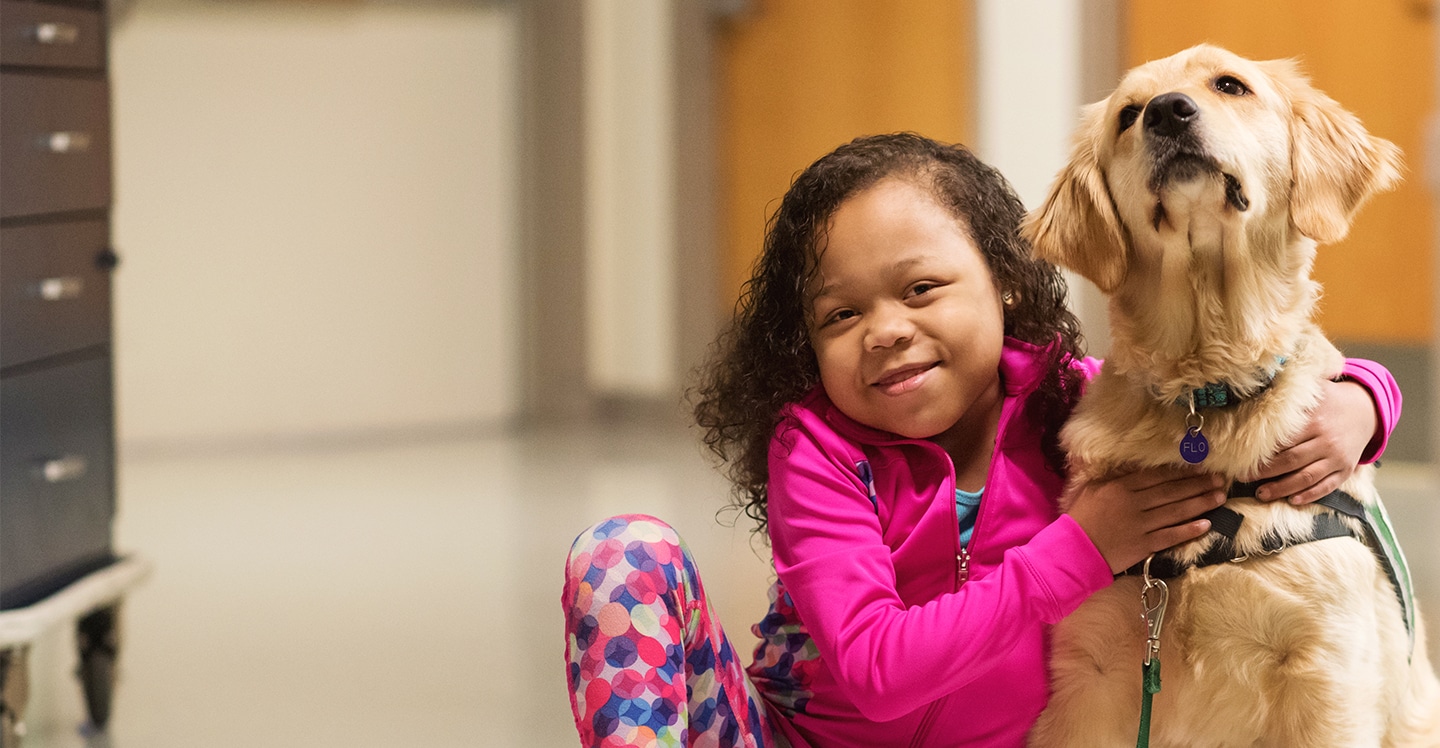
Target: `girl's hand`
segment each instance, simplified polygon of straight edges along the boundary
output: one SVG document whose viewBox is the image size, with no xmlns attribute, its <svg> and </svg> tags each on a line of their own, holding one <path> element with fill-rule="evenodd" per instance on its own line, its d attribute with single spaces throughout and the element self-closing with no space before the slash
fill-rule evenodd
<svg viewBox="0 0 1440 748">
<path fill-rule="evenodd" d="M 1351 381 L 1334 382 L 1327 380 L 1322 385 L 1322 396 L 1309 423 L 1292 444 L 1259 467 L 1251 480 L 1274 479 L 1257 488 L 1257 499 L 1264 501 L 1284 499 L 1295 505 L 1311 503 L 1335 490 L 1354 472 L 1365 449 L 1373 437 L 1377 426 L 1375 407 L 1367 389 Z"/>
<path fill-rule="evenodd" d="M 1197 474 L 1194 468 L 1165 467 L 1147 469 L 1105 480 L 1092 481 L 1079 487 L 1068 513 L 1083 529 L 1108 563 L 1113 573 L 1119 573 L 1156 552 L 1198 537 L 1209 531 L 1210 521 L 1194 518 L 1224 503 L 1226 496 L 1224 479 L 1214 474 Z"/>
</svg>

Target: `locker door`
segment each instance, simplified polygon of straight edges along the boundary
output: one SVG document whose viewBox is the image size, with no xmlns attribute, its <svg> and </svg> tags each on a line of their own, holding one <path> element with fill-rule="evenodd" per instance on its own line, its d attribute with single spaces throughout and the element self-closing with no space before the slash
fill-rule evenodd
<svg viewBox="0 0 1440 748">
<path fill-rule="evenodd" d="M 915 0 L 902 3 L 877 3 L 870 0 L 755 0 L 744 13 L 723 23 L 717 39 L 716 54 L 719 100 L 721 225 L 724 232 L 721 306 L 727 316 L 762 244 L 765 222 L 797 172 L 836 146 L 862 134 L 909 130 L 948 142 L 969 142 L 973 135 L 973 9 L 970 0 Z"/>
</svg>

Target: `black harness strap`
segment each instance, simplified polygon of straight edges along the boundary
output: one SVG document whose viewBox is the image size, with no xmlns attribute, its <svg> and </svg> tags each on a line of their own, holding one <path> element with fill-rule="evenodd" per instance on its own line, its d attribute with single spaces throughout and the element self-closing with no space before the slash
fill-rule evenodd
<svg viewBox="0 0 1440 748">
<path fill-rule="evenodd" d="M 1182 575 L 1191 568 L 1201 568 L 1222 563 L 1244 561 L 1250 556 L 1237 551 L 1235 541 L 1245 517 L 1223 505 L 1200 516 L 1211 521 L 1211 531 L 1220 535 L 1220 539 L 1195 561 L 1183 563 L 1169 556 L 1156 556 L 1151 563 L 1151 577 L 1171 580 Z M 1273 534 L 1265 536 L 1262 540 L 1260 555 L 1273 555 L 1294 545 L 1339 537 L 1353 537 L 1370 545 L 1368 538 L 1353 531 L 1333 512 L 1325 512 L 1314 516 L 1311 531 L 1305 538 L 1285 539 Z M 1359 518 L 1364 519 L 1364 510 L 1358 502 L 1347 494 L 1337 491 L 1316 502 L 1352 517 L 1351 512 L 1332 505 L 1331 498 L 1336 503 L 1350 502 L 1345 507 L 1360 512 Z M 1234 482 L 1227 492 L 1229 498 L 1254 497 L 1259 482 Z M 1124 570 L 1121 575 L 1137 575 L 1141 573 L 1142 563 Z"/>
</svg>

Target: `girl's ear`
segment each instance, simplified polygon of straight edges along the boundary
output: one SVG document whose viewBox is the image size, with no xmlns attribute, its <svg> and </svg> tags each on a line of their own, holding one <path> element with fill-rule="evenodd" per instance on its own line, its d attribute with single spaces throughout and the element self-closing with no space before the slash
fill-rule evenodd
<svg viewBox="0 0 1440 748">
<path fill-rule="evenodd" d="M 1098 161 L 1097 146 L 1103 136 L 1103 122 L 1107 101 L 1085 107 L 1077 138 L 1068 162 L 1059 173 L 1042 207 L 1028 214 L 1021 227 L 1022 235 L 1031 243 L 1035 257 L 1072 270 L 1090 280 L 1106 293 L 1114 291 L 1124 279 L 1128 265 L 1122 228 Z"/>
<path fill-rule="evenodd" d="M 1283 92 L 1290 96 L 1292 112 L 1290 127 L 1291 145 L 1292 189 L 1290 198 L 1291 224 L 1301 233 L 1321 243 L 1337 242 L 1346 235 L 1356 212 L 1367 199 L 1398 184 L 1403 166 L 1400 149 L 1389 141 L 1370 135 L 1356 117 L 1327 96 L 1314 88 L 1289 59 L 1262 63 Z"/>
</svg>

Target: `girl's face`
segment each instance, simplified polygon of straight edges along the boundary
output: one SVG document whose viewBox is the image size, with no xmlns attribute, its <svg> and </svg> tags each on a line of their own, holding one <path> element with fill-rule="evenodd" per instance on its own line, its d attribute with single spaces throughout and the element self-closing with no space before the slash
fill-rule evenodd
<svg viewBox="0 0 1440 748">
<path fill-rule="evenodd" d="M 818 361 L 821 381 L 830 399 L 842 412 L 860 423 L 911 438 L 935 438 L 958 426 L 983 428 L 1002 400 L 998 368 L 1003 342 L 1002 302 L 987 264 L 965 228 L 924 189 L 891 177 L 845 200 L 831 217 L 826 245 L 820 259 L 809 334 Z"/>
</svg>

